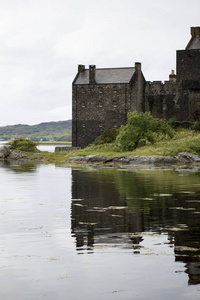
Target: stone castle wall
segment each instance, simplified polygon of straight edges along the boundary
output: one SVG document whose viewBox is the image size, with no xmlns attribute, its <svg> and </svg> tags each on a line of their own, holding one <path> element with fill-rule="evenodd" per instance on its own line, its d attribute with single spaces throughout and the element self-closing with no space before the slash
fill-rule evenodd
<svg viewBox="0 0 200 300">
<path fill-rule="evenodd" d="M 83 147 L 93 142 L 96 137 L 103 133 L 106 128 L 119 128 L 123 124 L 125 124 L 126 120 L 127 110 L 130 105 L 130 86 L 127 84 L 100 84 L 102 85 L 94 84 L 90 84 L 86 85 L 73 85 L 73 97 L 74 101 L 73 110 L 73 123 L 72 125 L 74 129 L 73 133 L 72 140 L 73 145 L 81 145 Z"/>
</svg>

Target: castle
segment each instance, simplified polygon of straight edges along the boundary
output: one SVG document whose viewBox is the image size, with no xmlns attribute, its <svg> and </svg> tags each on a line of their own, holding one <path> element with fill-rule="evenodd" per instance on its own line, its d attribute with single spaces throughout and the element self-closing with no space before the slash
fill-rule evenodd
<svg viewBox="0 0 200 300">
<path fill-rule="evenodd" d="M 146 81 L 141 69 L 141 63 L 136 62 L 134 67 L 124 68 L 108 68 L 100 69 L 91 64 L 87 70 L 84 65 L 78 65 L 78 72 L 72 84 L 72 147 L 84 147 L 91 143 L 107 128 L 118 128 L 127 121 L 127 113 L 134 111 L 143 112 L 150 111 L 153 117 L 167 119 L 175 117 L 178 122 L 191 122 L 200 121 L 200 27 L 191 27 L 191 38 L 185 50 L 178 50 L 176 53 L 176 75 L 172 72 L 169 76 L 169 81 L 162 82 L 158 81 L 150 82 Z"/>
</svg>

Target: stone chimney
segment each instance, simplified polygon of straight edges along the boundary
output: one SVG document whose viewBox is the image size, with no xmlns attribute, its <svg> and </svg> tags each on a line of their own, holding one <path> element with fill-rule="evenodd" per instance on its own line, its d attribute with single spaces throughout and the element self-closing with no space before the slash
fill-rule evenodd
<svg viewBox="0 0 200 300">
<path fill-rule="evenodd" d="M 187 50 L 191 50 L 200 49 L 200 42 L 199 44 L 200 38 L 200 27 L 191 27 L 191 38 L 185 49 Z"/>
<path fill-rule="evenodd" d="M 78 65 L 78 73 L 80 73 L 84 71 L 85 69 L 85 65 Z"/>
<path fill-rule="evenodd" d="M 139 62 L 135 62 L 135 68 L 136 72 L 141 72 L 141 63 Z"/>
<path fill-rule="evenodd" d="M 200 34 L 200 27 L 191 27 L 191 32 L 192 38 L 196 36 L 199 36 Z"/>
<path fill-rule="evenodd" d="M 96 66 L 94 65 L 90 65 L 89 68 L 89 84 L 95 84 L 96 82 Z"/>
<path fill-rule="evenodd" d="M 172 71 L 171 69 L 171 74 L 169 76 L 169 81 L 170 81 L 175 83 L 176 81 L 176 76 L 173 69 Z"/>
</svg>

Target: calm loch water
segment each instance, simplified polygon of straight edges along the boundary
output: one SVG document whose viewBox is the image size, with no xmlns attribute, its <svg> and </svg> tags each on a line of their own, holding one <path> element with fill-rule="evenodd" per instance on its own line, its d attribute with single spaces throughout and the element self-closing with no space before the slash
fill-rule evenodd
<svg viewBox="0 0 200 300">
<path fill-rule="evenodd" d="M 0 280 L 1 284 L 0 293 L 1 299 L 18 299 L 22 300 L 37 299 L 59 300 L 68 299 L 72 300 L 129 299 L 182 299 L 199 299 L 200 295 L 200 173 L 190 172 L 179 172 L 163 170 L 120 170 L 109 168 L 98 169 L 92 168 L 82 168 L 58 167 L 52 164 L 48 165 L 29 163 L 12 163 L 0 162 L 0 181 L 1 185 L 0 198 Z"/>
</svg>

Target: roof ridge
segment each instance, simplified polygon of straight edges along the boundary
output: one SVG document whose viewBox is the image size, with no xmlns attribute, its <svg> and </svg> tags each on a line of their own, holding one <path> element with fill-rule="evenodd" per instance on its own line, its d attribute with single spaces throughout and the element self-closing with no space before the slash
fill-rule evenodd
<svg viewBox="0 0 200 300">
<path fill-rule="evenodd" d="M 109 67 L 105 68 L 96 68 L 96 70 L 108 70 L 115 69 L 113 70 L 124 69 L 135 69 L 135 67 L 115 67 L 107 68 Z M 86 69 L 84 70 L 90 70 L 88 69 L 90 68 Z"/>
</svg>

